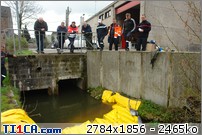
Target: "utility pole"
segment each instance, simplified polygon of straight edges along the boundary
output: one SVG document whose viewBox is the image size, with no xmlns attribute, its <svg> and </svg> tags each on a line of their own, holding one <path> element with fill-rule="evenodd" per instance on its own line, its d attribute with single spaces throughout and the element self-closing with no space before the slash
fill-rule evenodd
<svg viewBox="0 0 202 135">
<path fill-rule="evenodd" d="M 16 0 L 16 9 L 17 19 L 18 33 L 18 39 L 19 51 L 21 51 L 21 34 L 19 20 L 19 15 L 18 4 L 18 0 Z"/>
<path fill-rule="evenodd" d="M 84 23 L 84 18 L 85 14 L 83 14 L 80 18 L 80 32 L 82 28 L 82 24 Z"/>
<path fill-rule="evenodd" d="M 66 27 L 70 26 L 69 25 L 69 15 L 71 12 L 69 8 L 70 7 L 67 7 L 66 14 Z"/>
</svg>

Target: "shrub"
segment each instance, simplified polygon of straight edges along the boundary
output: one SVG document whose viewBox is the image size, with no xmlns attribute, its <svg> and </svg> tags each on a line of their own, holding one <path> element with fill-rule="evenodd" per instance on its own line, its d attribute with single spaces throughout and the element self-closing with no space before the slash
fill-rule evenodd
<svg viewBox="0 0 202 135">
<path fill-rule="evenodd" d="M 14 52 L 14 42 L 15 40 L 15 46 L 16 50 L 19 50 L 19 46 L 18 37 L 14 37 L 16 38 L 13 40 L 13 38 L 7 38 L 6 41 L 6 47 L 8 51 L 9 49 L 9 52 Z M 21 49 L 23 50 L 27 50 L 28 48 L 28 43 L 26 39 L 27 38 L 21 37 L 21 42 L 20 40 L 21 45 Z"/>
</svg>

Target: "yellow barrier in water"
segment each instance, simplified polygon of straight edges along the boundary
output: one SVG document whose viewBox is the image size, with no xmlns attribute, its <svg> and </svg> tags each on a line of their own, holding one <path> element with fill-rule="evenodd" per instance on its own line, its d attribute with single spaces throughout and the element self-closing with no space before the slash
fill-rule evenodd
<svg viewBox="0 0 202 135">
<path fill-rule="evenodd" d="M 103 115 L 103 118 L 95 118 L 95 120 L 91 123 L 88 121 L 86 125 L 86 126 L 89 125 L 105 125 L 106 128 L 107 126 L 107 125 L 128 124 L 133 124 L 138 123 L 138 116 L 132 116 L 130 110 L 132 109 L 137 111 L 141 103 L 141 101 L 137 100 L 132 100 L 123 96 L 116 92 L 116 93 L 109 90 L 105 90 L 103 93 L 102 98 L 102 100 L 105 104 L 106 102 L 111 103 L 117 103 L 111 107 L 113 110 Z M 75 129 L 76 127 L 69 127 L 63 130 L 64 135 L 65 134 L 71 134 L 73 130 L 75 135 L 81 133 Z M 95 127 L 91 126 L 91 131 L 95 131 L 94 134 L 98 134 L 100 133 L 99 131 L 101 130 L 95 130 Z M 86 130 L 82 130 L 82 134 L 86 134 L 88 129 Z M 124 126 L 122 130 L 125 130 L 126 126 Z M 79 126 L 78 127 L 77 125 L 77 129 L 80 129 Z M 120 128 L 119 129 L 120 131 Z"/>
<path fill-rule="evenodd" d="M 141 101 L 135 100 L 131 100 L 123 96 L 122 96 L 118 93 L 113 92 L 108 90 L 106 90 L 103 92 L 102 99 L 103 102 L 116 103 L 116 104 L 112 106 L 112 111 L 109 112 L 103 115 L 103 118 L 95 118 L 93 122 L 87 121 L 80 125 L 72 126 L 74 127 L 68 127 L 62 130 L 62 134 L 86 134 L 88 130 L 91 130 L 86 126 L 88 125 L 90 126 L 94 124 L 114 125 L 119 124 L 123 124 L 138 123 L 138 116 L 132 116 L 130 110 L 131 112 L 131 109 L 137 110 L 139 107 L 141 103 Z M 36 124 L 32 119 L 28 117 L 27 113 L 24 110 L 20 109 L 12 109 L 1 113 L 1 120 L 2 124 L 10 124 L 23 125 L 21 126 L 28 124 Z M 93 130 L 96 132 L 92 132 L 97 134 L 101 133 L 97 130 Z M 9 126 L 8 131 L 10 131 L 11 130 Z M 1 128 L 3 132 L 3 127 L 1 127 Z M 28 132 L 31 129 L 27 129 Z M 38 125 L 37 128 L 39 128 Z"/>
</svg>

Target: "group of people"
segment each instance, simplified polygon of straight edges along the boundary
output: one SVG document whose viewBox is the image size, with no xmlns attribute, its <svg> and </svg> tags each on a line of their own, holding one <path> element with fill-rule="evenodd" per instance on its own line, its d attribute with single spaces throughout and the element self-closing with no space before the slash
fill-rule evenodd
<svg viewBox="0 0 202 135">
<path fill-rule="evenodd" d="M 104 24 L 103 24 L 101 19 L 98 20 L 98 25 L 96 29 L 98 43 L 100 48 L 100 51 L 103 51 L 104 47 L 104 41 L 103 43 L 104 37 L 108 35 L 109 50 L 112 50 L 113 44 L 116 51 L 118 51 L 118 45 L 120 41 L 120 37 L 122 36 L 124 37 L 125 45 L 126 45 L 125 50 L 129 52 L 129 44 L 131 37 L 135 32 L 137 36 L 137 42 L 135 47 L 137 51 L 141 51 L 140 50 L 144 51 L 146 50 L 147 40 L 149 33 L 151 29 L 151 23 L 147 21 L 146 17 L 143 13 L 140 20 L 142 20 L 140 24 L 136 26 L 136 21 L 132 18 L 130 13 L 126 13 L 124 22 L 122 28 L 116 21 L 116 19 L 113 19 L 113 23 L 108 27 Z M 75 38 L 78 33 L 78 27 L 77 27 L 75 22 L 73 21 L 70 26 L 66 27 L 63 21 L 60 26 L 57 27 L 57 37 L 59 45 L 57 49 L 61 52 L 64 47 L 66 33 L 68 33 L 68 38 L 70 42 L 68 46 L 69 48 L 70 46 L 70 52 L 73 53 L 74 51 L 74 42 Z M 44 53 L 44 41 L 45 33 L 48 29 L 47 23 L 40 17 L 35 23 L 34 27 L 37 44 L 37 52 L 40 53 Z M 81 33 L 84 34 L 86 41 L 86 46 L 88 50 L 92 50 L 93 49 L 92 38 L 92 30 L 90 25 L 85 22 L 84 22 L 81 29 Z"/>
<path fill-rule="evenodd" d="M 114 43 L 116 52 L 118 49 L 118 44 L 120 40 L 120 36 L 123 35 L 126 47 L 125 48 L 126 51 L 129 51 L 129 43 L 131 40 L 131 36 L 136 35 L 137 35 L 137 42 L 135 47 L 137 51 L 141 51 L 139 50 L 145 51 L 146 49 L 147 41 L 149 33 L 151 30 L 151 26 L 150 22 L 148 22 L 145 15 L 143 14 L 142 13 L 141 20 L 142 20 L 140 24 L 136 26 L 136 23 L 134 19 L 132 18 L 130 13 L 126 13 L 125 18 L 126 16 L 126 18 L 123 23 L 123 27 L 122 28 L 117 24 L 115 19 L 114 19 L 112 24 L 110 25 L 109 30 L 109 35 L 108 39 L 109 45 L 109 50 L 112 50 L 112 46 Z"/>
</svg>

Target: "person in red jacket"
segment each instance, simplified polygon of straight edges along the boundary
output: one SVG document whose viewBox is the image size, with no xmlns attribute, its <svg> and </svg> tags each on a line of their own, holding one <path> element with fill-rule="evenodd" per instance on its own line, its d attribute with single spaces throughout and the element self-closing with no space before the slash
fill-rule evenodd
<svg viewBox="0 0 202 135">
<path fill-rule="evenodd" d="M 77 27 L 75 22 L 73 21 L 71 25 L 68 27 L 68 31 L 69 35 L 68 38 L 70 42 L 68 46 L 70 46 L 70 52 L 73 53 L 74 51 L 74 42 L 76 35 L 78 32 L 78 27 Z"/>
</svg>

